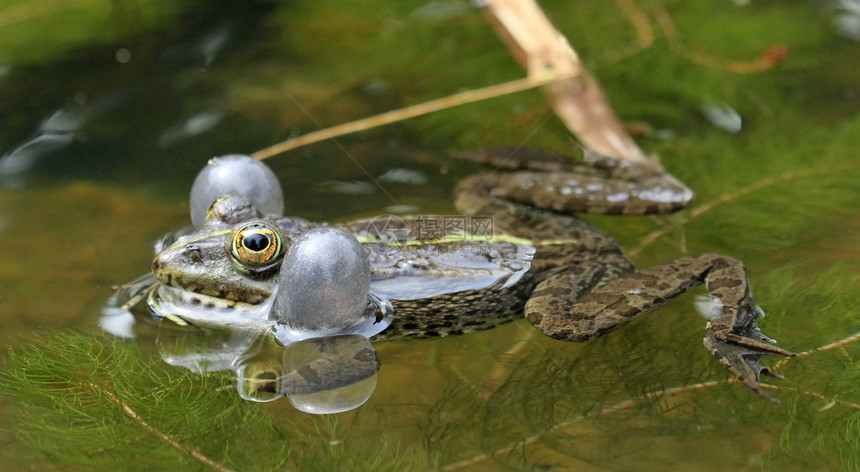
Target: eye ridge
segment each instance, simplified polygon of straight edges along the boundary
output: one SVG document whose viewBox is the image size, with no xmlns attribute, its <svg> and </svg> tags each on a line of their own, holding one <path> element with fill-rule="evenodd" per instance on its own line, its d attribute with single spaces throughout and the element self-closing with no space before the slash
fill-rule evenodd
<svg viewBox="0 0 860 472">
<path fill-rule="evenodd" d="M 205 218 L 206 221 L 210 220 L 215 212 L 215 208 L 223 201 L 230 197 L 229 195 L 225 195 L 211 202 L 207 208 Z"/>
</svg>

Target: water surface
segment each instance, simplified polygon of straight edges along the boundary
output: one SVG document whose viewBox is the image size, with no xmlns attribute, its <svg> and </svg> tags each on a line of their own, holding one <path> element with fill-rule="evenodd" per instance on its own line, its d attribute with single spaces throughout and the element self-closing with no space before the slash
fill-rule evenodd
<svg viewBox="0 0 860 472">
<path fill-rule="evenodd" d="M 24 360 L 47 370 L 0 401 L 3 444 L 13 471 L 28 468 L 155 470 L 180 464 L 189 470 L 390 469 L 498 470 L 524 468 L 595 470 L 860 470 L 858 341 L 805 356 L 780 366 L 776 406 L 727 381 L 727 375 L 700 344 L 704 321 L 694 309 L 695 292 L 588 345 L 546 339 L 524 320 L 470 336 L 376 345 L 383 364 L 376 391 L 366 405 L 352 412 L 322 417 L 299 413 L 285 401 L 262 405 L 240 400 L 228 375 L 192 376 L 159 361 L 151 344 L 102 339 L 97 325 L 100 308 L 117 285 L 148 271 L 155 239 L 188 222 L 188 192 L 195 174 L 211 156 L 256 151 L 292 136 L 457 92 L 524 76 L 479 12 L 464 2 L 191 2 L 186 4 L 91 1 L 70 2 L 7 2 L 0 6 L 0 336 L 16 355 L 6 368 Z M 790 351 L 814 350 L 859 332 L 858 301 L 860 196 L 856 156 L 860 145 L 860 45 L 849 29 L 852 2 L 830 2 L 696 4 L 666 0 L 629 2 L 541 2 L 547 13 L 599 77 L 616 109 L 643 147 L 698 193 L 693 208 L 671 217 L 589 217 L 621 242 L 640 268 L 703 252 L 720 252 L 746 261 L 758 304 L 767 312 L 762 329 Z M 440 215 L 453 213 L 452 185 L 478 168 L 447 158 L 448 150 L 500 145 L 530 145 L 572 153 L 571 137 L 536 90 L 454 109 L 300 149 L 268 160 L 286 191 L 286 214 L 332 221 L 403 211 Z M 38 361 L 53 358 L 75 359 L 77 369 Z M 788 52 L 782 63 L 767 62 L 775 47 Z"/>
</svg>

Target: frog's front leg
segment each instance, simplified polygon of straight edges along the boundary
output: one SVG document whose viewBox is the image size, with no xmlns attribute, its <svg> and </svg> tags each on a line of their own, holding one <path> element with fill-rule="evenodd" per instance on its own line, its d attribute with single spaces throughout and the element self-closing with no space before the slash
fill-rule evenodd
<svg viewBox="0 0 860 472">
<path fill-rule="evenodd" d="M 578 299 L 569 296 L 565 309 L 547 310 L 547 296 L 559 296 L 566 281 L 552 276 L 537 286 L 525 308 L 526 316 L 543 332 L 551 337 L 572 341 L 588 341 L 657 308 L 673 298 L 704 282 L 712 299 L 712 313 L 705 331 L 704 343 L 707 349 L 746 386 L 768 400 L 777 401 L 761 389 L 759 378 L 761 373 L 774 375 L 758 362 L 763 355 L 795 356 L 795 354 L 763 341 L 774 342 L 760 332 L 756 320 L 765 314 L 754 304 L 745 269 L 741 262 L 725 256 L 708 254 L 696 257 L 680 259 L 673 262 L 622 276 L 601 285 Z"/>
</svg>

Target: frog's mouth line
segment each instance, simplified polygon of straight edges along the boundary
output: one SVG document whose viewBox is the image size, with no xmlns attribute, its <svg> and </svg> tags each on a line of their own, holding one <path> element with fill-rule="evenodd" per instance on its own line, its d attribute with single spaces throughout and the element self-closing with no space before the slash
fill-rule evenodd
<svg viewBox="0 0 860 472">
<path fill-rule="evenodd" d="M 159 316 L 169 319 L 180 326 L 194 325 L 201 324 L 196 321 L 224 323 L 231 321 L 253 320 L 258 319 L 268 311 L 271 305 L 272 297 L 261 303 L 253 304 L 205 295 L 159 283 L 148 294 L 147 303 L 153 312 Z"/>
</svg>

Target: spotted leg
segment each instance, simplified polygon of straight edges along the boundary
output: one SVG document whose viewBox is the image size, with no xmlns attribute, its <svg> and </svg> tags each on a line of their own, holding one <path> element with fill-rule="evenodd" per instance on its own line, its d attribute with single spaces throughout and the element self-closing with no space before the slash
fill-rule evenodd
<svg viewBox="0 0 860 472">
<path fill-rule="evenodd" d="M 505 171 L 466 180 L 459 186 L 459 192 L 479 193 L 487 189 L 494 197 L 563 213 L 620 214 L 659 214 L 677 211 L 687 206 L 693 198 L 693 192 L 683 184 L 656 164 L 632 162 L 601 156 L 592 152 L 585 152 L 583 162 L 576 163 L 569 157 L 538 149 L 523 148 L 509 149 L 498 149 L 456 153 L 457 157 L 492 166 Z"/>
<path fill-rule="evenodd" d="M 758 363 L 763 355 L 795 356 L 795 354 L 763 341 L 775 342 L 760 332 L 756 320 L 764 315 L 763 311 L 754 305 L 745 269 L 741 262 L 725 256 L 707 254 L 696 257 L 680 259 L 670 263 L 631 273 L 609 281 L 580 297 L 569 290 L 565 306 L 558 306 L 559 302 L 549 300 L 564 294 L 564 286 L 569 287 L 569 281 L 561 277 L 550 277 L 539 284 L 525 307 L 526 316 L 541 331 L 554 338 L 581 342 L 590 340 L 657 308 L 673 298 L 704 282 L 712 299 L 712 313 L 705 330 L 704 343 L 707 349 L 746 386 L 761 396 L 773 402 L 778 401 L 762 390 L 759 381 L 760 373 L 776 376 Z"/>
</svg>

